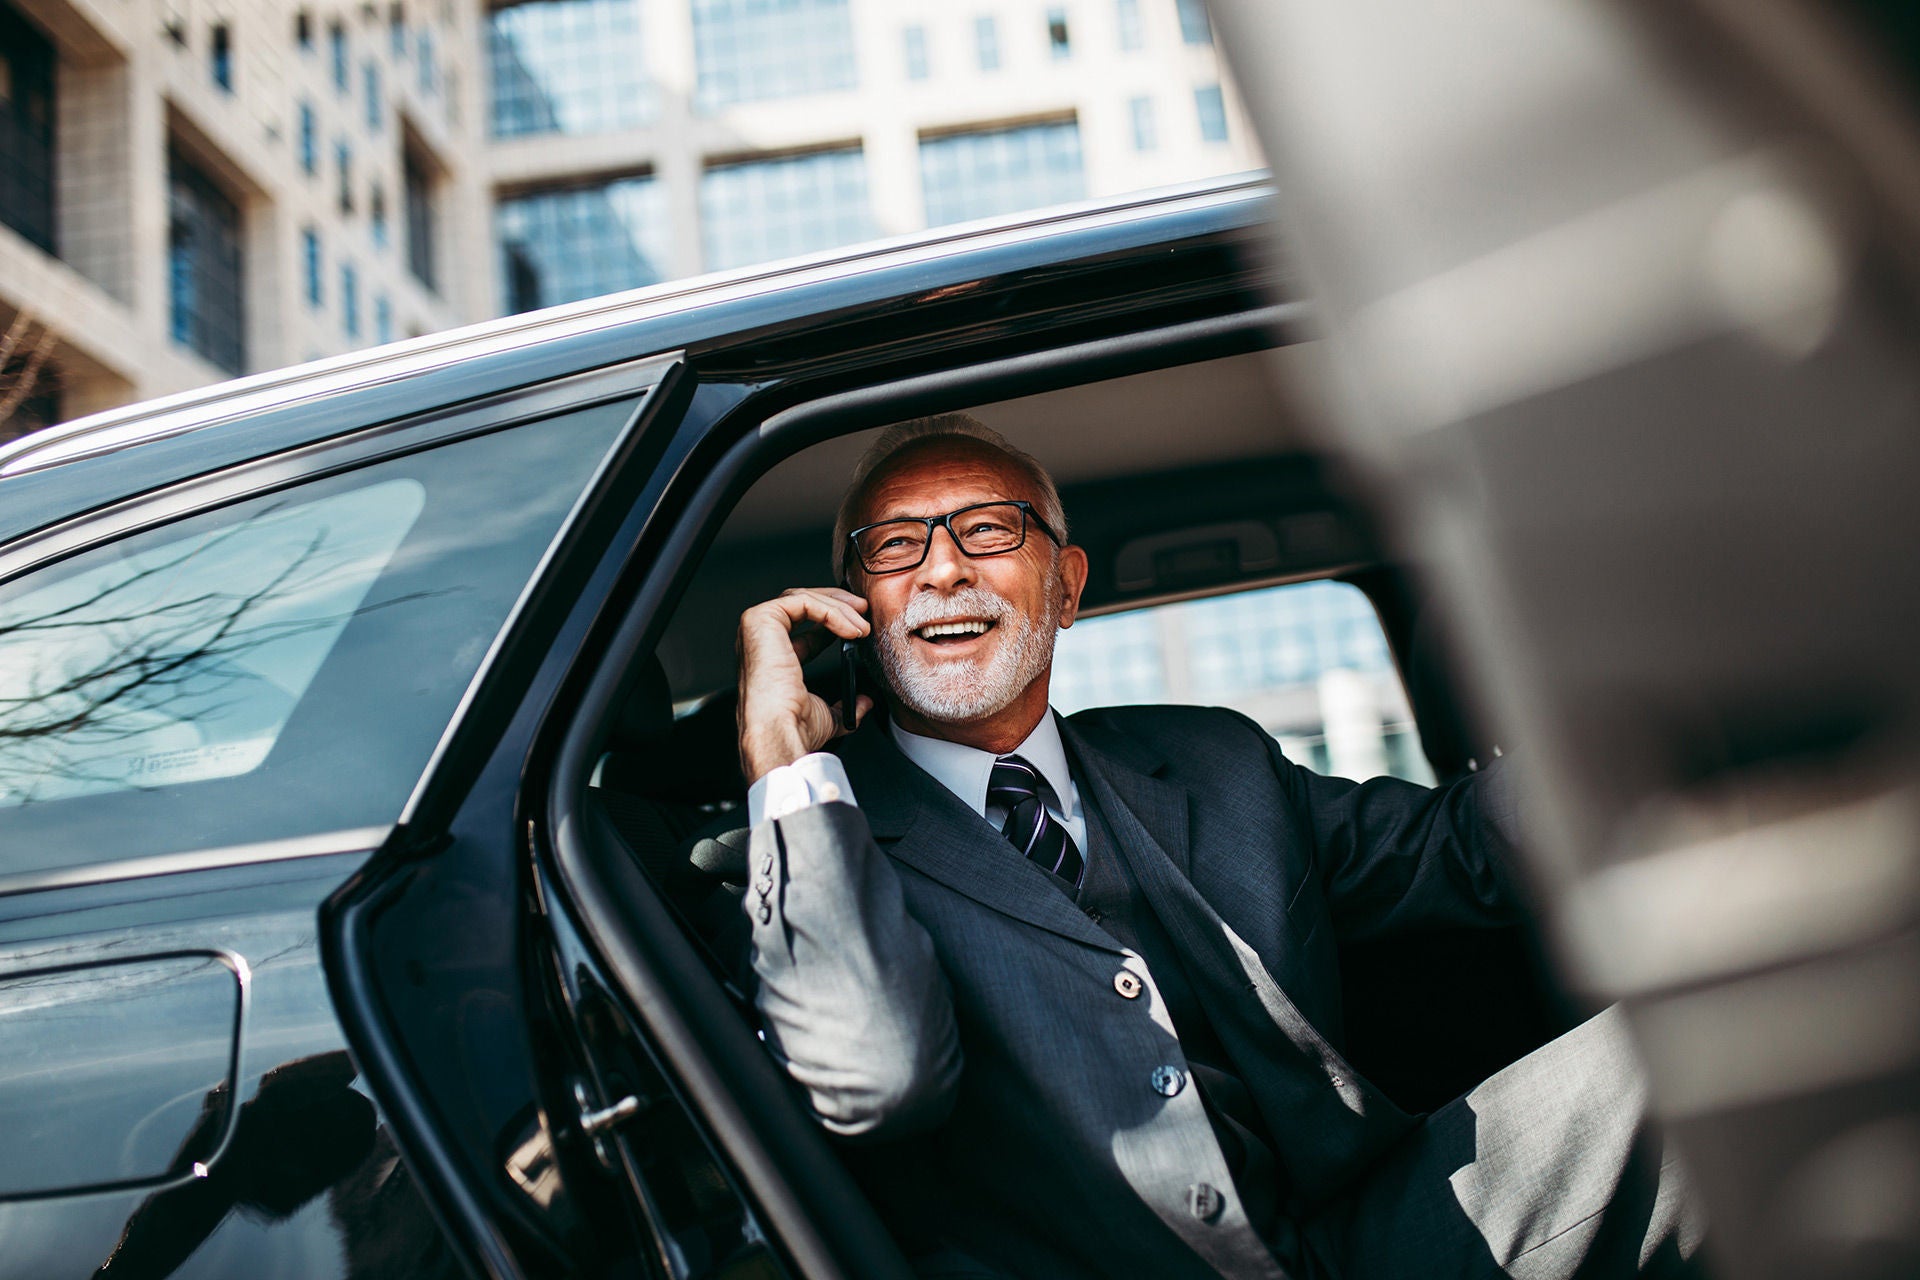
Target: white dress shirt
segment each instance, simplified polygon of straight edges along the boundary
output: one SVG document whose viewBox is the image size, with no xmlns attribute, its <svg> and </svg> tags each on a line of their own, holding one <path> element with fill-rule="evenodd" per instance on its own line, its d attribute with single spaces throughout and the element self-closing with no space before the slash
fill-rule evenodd
<svg viewBox="0 0 1920 1280">
<path fill-rule="evenodd" d="M 748 797 L 749 823 L 756 826 L 766 818 L 781 818 L 809 805 L 837 801 L 858 804 L 839 758 L 820 751 L 769 772 L 750 786 Z M 1005 822 L 1006 810 L 986 803 L 991 770 L 998 757 L 988 751 L 909 732 L 892 721 L 888 727 L 900 751 L 998 829 Z M 1012 753 L 1029 762 L 1045 782 L 1044 799 L 1051 816 L 1066 827 L 1079 850 L 1086 850 L 1086 823 L 1055 716 L 1050 709 L 1029 736 Z"/>
</svg>

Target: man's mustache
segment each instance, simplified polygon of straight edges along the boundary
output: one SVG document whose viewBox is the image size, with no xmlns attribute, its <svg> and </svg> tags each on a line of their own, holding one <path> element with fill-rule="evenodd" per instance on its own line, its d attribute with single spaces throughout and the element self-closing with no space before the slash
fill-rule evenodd
<svg viewBox="0 0 1920 1280">
<path fill-rule="evenodd" d="M 983 619 L 998 622 L 1016 613 L 1016 608 L 1010 601 L 991 590 L 980 586 L 968 586 L 944 595 L 919 594 L 912 597 L 894 622 L 891 630 L 901 636 L 925 626 L 943 622 L 965 619 Z"/>
</svg>

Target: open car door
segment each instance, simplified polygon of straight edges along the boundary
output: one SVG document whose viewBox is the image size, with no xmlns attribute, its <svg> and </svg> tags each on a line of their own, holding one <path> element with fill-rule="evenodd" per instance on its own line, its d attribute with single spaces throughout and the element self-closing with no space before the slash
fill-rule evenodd
<svg viewBox="0 0 1920 1280">
<path fill-rule="evenodd" d="M 1526 3 L 1498 0 L 1444 6 L 1213 0 L 1226 47 L 1275 168 L 1287 229 L 1328 330 L 1335 374 L 1323 409 L 1332 443 L 1379 486 L 1409 559 L 1426 561 L 1485 701 L 1525 747 L 1538 871 L 1570 976 L 1590 994 L 1625 1003 L 1650 1066 L 1658 1108 L 1697 1176 L 1711 1222 L 1710 1257 L 1728 1277 L 1920 1274 L 1920 665 L 1912 657 L 1920 613 L 1920 501 L 1920 192 L 1913 18 L 1898 5 Z"/>
</svg>

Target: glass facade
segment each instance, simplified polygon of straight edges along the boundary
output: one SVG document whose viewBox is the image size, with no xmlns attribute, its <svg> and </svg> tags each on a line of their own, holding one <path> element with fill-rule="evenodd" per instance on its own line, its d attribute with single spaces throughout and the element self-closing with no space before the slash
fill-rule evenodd
<svg viewBox="0 0 1920 1280">
<path fill-rule="evenodd" d="M 975 19 L 974 25 L 976 52 L 979 69 L 983 72 L 997 71 L 1001 64 L 998 22 L 993 16 L 980 16 Z"/>
<path fill-rule="evenodd" d="M 1212 43 L 1212 30 L 1205 0 L 1176 0 L 1178 18 L 1183 40 L 1188 45 L 1206 45 Z"/>
<path fill-rule="evenodd" d="M 711 271 L 838 247 L 871 238 L 875 233 L 869 207 L 865 160 L 862 150 L 857 147 L 711 167 L 703 176 L 700 190 L 705 266 Z"/>
<path fill-rule="evenodd" d="M 496 208 L 496 238 L 509 312 L 520 312 L 656 283 L 665 276 L 668 247 L 664 192 L 651 176 L 636 176 L 589 185 L 530 192 L 501 199 Z"/>
<path fill-rule="evenodd" d="M 735 103 L 780 98 L 851 88 L 857 83 L 855 49 L 848 0 L 691 0 L 697 70 L 696 105 L 706 111 Z"/>
<path fill-rule="evenodd" d="M 236 203 L 196 166 L 176 150 L 170 149 L 168 159 L 169 185 L 169 321 L 171 337 L 229 373 L 242 373 L 245 363 L 241 213 Z"/>
<path fill-rule="evenodd" d="M 499 138 L 552 133 L 595 133 L 642 126 L 654 118 L 656 94 L 646 74 L 638 0 L 530 0 L 494 10 L 489 17 L 487 41 L 491 94 L 492 133 Z"/>
<path fill-rule="evenodd" d="M 1222 89 L 1217 83 L 1198 87 L 1193 92 L 1202 140 L 1208 142 L 1227 142 L 1228 134 Z"/>
<path fill-rule="evenodd" d="M 54 89 L 56 57 L 53 45 L 11 8 L 0 3 L 0 72 L 8 92 L 0 96 L 0 220 L 47 253 L 55 252 L 54 219 L 54 160 L 55 148 Z"/>
<path fill-rule="evenodd" d="M 1035 208 L 1084 198 L 1085 184 L 1078 122 L 1067 121 L 943 135 L 922 139 L 919 150 L 923 192 L 929 227 Z"/>
<path fill-rule="evenodd" d="M 1094 706 L 1147 702 L 1228 706 L 1249 715 L 1279 739 L 1290 758 L 1324 772 L 1359 778 L 1389 773 L 1423 782 L 1432 782 L 1381 626 L 1366 595 L 1348 584 L 1325 581 L 1294 584 L 1084 620 L 1061 634 L 1053 674 L 1051 703 L 1064 714 Z"/>
</svg>

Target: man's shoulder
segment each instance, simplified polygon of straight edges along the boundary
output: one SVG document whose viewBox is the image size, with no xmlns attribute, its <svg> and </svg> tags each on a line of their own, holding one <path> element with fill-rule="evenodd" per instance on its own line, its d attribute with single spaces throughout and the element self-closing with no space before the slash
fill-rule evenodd
<svg viewBox="0 0 1920 1280">
<path fill-rule="evenodd" d="M 1065 718 L 1067 724 L 1077 731 L 1095 738 L 1114 736 L 1147 746 L 1172 760 L 1195 752 L 1207 754 L 1257 749 L 1264 755 L 1266 736 L 1255 723 L 1239 712 L 1220 707 L 1168 704 L 1136 704 L 1083 710 Z"/>
</svg>

